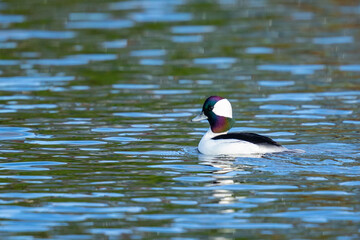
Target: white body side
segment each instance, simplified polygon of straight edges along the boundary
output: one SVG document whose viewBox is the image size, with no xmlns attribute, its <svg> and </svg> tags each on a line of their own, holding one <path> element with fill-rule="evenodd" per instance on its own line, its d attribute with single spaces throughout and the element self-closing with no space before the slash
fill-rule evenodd
<svg viewBox="0 0 360 240">
<path fill-rule="evenodd" d="M 266 153 L 270 153 L 286 151 L 287 149 L 281 146 L 273 146 L 259 145 L 255 144 L 245 141 L 234 139 L 226 139 L 212 140 L 212 138 L 222 134 L 226 134 L 228 132 L 220 133 L 213 133 L 210 128 L 202 138 L 198 146 L 198 150 L 203 154 L 208 155 L 238 155 L 251 154 Z"/>
</svg>

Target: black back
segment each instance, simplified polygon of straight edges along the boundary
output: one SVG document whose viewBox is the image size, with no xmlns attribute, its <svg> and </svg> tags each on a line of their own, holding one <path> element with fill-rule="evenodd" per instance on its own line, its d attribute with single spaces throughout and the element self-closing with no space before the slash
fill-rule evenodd
<svg viewBox="0 0 360 240">
<path fill-rule="evenodd" d="M 245 141 L 250 142 L 255 144 L 266 145 L 281 146 L 281 145 L 270 138 L 268 137 L 253 133 L 243 132 L 239 133 L 229 133 L 220 135 L 212 138 L 213 140 L 228 139 L 233 139 Z"/>
</svg>

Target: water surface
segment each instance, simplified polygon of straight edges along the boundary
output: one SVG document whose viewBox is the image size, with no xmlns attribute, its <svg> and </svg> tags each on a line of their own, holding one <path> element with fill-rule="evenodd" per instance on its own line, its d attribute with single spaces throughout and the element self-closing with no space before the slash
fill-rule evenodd
<svg viewBox="0 0 360 240">
<path fill-rule="evenodd" d="M 0 7 L 0 238 L 12 240 L 57 239 L 236 239 L 240 238 L 263 239 L 360 239 L 360 233 L 360 158 L 359 131 L 360 76 L 359 53 L 360 5 L 355 1 L 340 1 L 330 0 L 309 2 L 252 0 L 190 1 L 185 0 L 167 1 L 44 1 L 2 0 Z M 249 131 L 267 135 L 289 148 L 303 151 L 261 156 L 225 157 L 210 157 L 199 154 L 195 148 L 208 127 L 207 123 L 191 123 L 190 119 L 199 112 L 206 97 L 219 94 L 232 102 L 236 121 L 233 131 Z"/>
</svg>

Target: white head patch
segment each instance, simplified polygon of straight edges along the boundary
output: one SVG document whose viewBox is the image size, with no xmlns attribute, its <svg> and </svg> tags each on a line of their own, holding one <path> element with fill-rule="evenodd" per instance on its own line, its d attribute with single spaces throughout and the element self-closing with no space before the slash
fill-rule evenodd
<svg viewBox="0 0 360 240">
<path fill-rule="evenodd" d="M 222 99 L 215 103 L 213 110 L 212 110 L 216 115 L 225 117 L 230 118 L 232 118 L 232 110 L 231 103 L 226 99 Z"/>
</svg>

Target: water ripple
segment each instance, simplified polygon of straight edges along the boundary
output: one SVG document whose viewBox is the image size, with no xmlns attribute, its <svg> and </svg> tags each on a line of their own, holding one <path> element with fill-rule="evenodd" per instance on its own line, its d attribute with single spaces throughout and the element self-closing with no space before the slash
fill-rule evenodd
<svg viewBox="0 0 360 240">
<path fill-rule="evenodd" d="M 275 51 L 271 48 L 263 47 L 249 47 L 245 49 L 245 53 L 250 54 L 271 54 Z"/>
<path fill-rule="evenodd" d="M 35 161 L 33 162 L 16 162 L 4 163 L 0 163 L 0 168 L 3 169 L 12 170 L 31 171 L 38 171 L 49 170 L 49 168 L 41 167 L 44 166 L 61 165 L 66 164 L 61 162 L 47 161 Z"/>
<path fill-rule="evenodd" d="M 114 29 L 129 28 L 134 26 L 134 22 L 130 20 L 124 19 L 108 19 L 110 20 L 98 21 L 78 21 L 68 22 L 66 26 L 69 29 Z"/>
<path fill-rule="evenodd" d="M 31 132 L 32 130 L 31 128 L 17 127 L 0 127 L 0 140 L 18 140 L 28 138 L 33 138 L 37 136 Z"/>
<path fill-rule="evenodd" d="M 130 18 L 136 21 L 137 22 L 173 22 L 188 21 L 192 19 L 192 14 L 188 13 L 178 13 L 174 12 L 170 13 L 166 12 L 162 13 L 158 12 L 143 12 L 141 13 L 134 13 L 130 14 Z"/>
<path fill-rule="evenodd" d="M 171 32 L 175 34 L 192 34 L 207 33 L 215 31 L 215 27 L 213 26 L 199 26 L 201 25 L 196 26 L 192 25 L 193 26 L 175 26 L 171 28 Z"/>
<path fill-rule="evenodd" d="M 0 14 L 0 23 L 5 24 L 13 23 L 17 23 L 24 22 L 25 21 L 25 17 L 22 15 L 18 15 L 4 14 Z"/>
<path fill-rule="evenodd" d="M 142 57 L 149 57 L 164 56 L 166 54 L 166 50 L 162 49 L 147 49 L 145 50 L 136 50 L 131 52 L 130 54 L 131 56 Z"/>
<path fill-rule="evenodd" d="M 125 39 L 119 39 L 121 40 L 107 41 L 103 42 L 102 45 L 105 48 L 123 48 L 127 46 L 128 45 L 128 41 Z"/>
<path fill-rule="evenodd" d="M 111 85 L 114 87 L 112 88 L 121 89 L 129 89 L 133 90 L 138 89 L 150 89 L 159 88 L 159 85 L 151 84 L 126 84 L 122 83 L 124 84 L 117 84 Z"/>
<path fill-rule="evenodd" d="M 352 43 L 354 40 L 355 39 L 351 36 L 339 36 L 337 37 L 321 37 L 315 38 L 313 39 L 313 43 L 318 44 L 326 45 L 335 44 L 345 44 Z"/>
<path fill-rule="evenodd" d="M 291 211 L 279 213 L 277 213 L 266 215 L 269 216 L 273 217 L 292 218 L 299 218 L 306 222 L 318 222 L 322 223 L 334 220 L 351 221 L 360 222 L 360 212 L 356 212 L 343 210 L 331 209 L 325 209 L 327 208 L 322 209 L 321 207 L 318 209 L 309 210 L 297 211 Z"/>
<path fill-rule="evenodd" d="M 289 72 L 293 74 L 314 74 L 315 71 L 320 70 L 322 70 L 326 67 L 323 65 L 285 65 L 277 64 L 279 65 L 272 64 L 274 65 L 268 64 L 270 65 L 260 65 L 256 68 L 259 70 L 269 71 L 284 72 Z"/>
<path fill-rule="evenodd" d="M 16 76 L 14 77 L 0 77 L 0 89 L 4 91 L 21 91 L 28 90 L 37 91 L 47 89 L 51 86 L 57 84 L 60 82 L 72 81 L 76 78 L 72 76 Z"/>
<path fill-rule="evenodd" d="M 48 145 L 94 145 L 105 144 L 107 143 L 102 141 L 88 140 L 51 140 L 47 141 L 41 140 L 34 140 L 32 141 L 28 141 L 26 142 L 31 144 Z"/>
<path fill-rule="evenodd" d="M 35 38 L 42 39 L 65 39 L 74 38 L 76 35 L 76 33 L 69 31 L 56 31 L 36 30 L 32 30 L 22 29 L 20 30 L 0 30 L 0 41 L 13 40 L 23 40 Z"/>
</svg>

